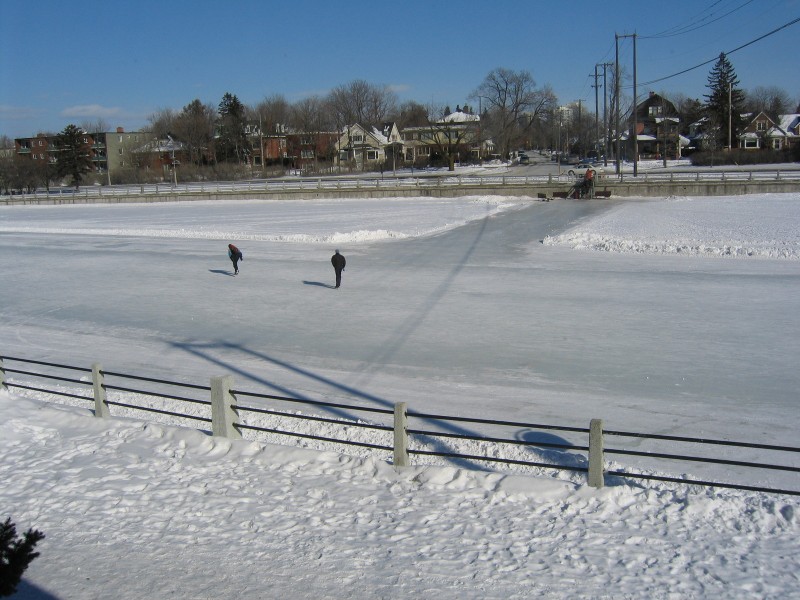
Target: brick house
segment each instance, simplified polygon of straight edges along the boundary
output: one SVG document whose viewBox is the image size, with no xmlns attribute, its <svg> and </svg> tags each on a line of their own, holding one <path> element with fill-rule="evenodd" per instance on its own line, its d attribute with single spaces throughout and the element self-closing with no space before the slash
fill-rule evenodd
<svg viewBox="0 0 800 600">
<path fill-rule="evenodd" d="M 752 150 L 763 149 L 781 150 L 787 148 L 792 147 L 800 142 L 800 114 L 794 114 L 782 115 L 777 123 L 762 111 L 753 117 L 738 137 L 739 148 Z"/>
<path fill-rule="evenodd" d="M 147 141 L 149 134 L 141 132 L 126 132 L 120 127 L 114 132 L 84 132 L 83 141 L 91 158 L 94 173 L 106 175 L 110 179 L 122 169 L 131 166 L 133 159 L 132 153 Z M 53 165 L 57 160 L 57 154 L 58 150 L 56 144 L 57 135 L 40 133 L 33 137 L 15 139 L 15 151 L 16 155 L 28 158 L 42 165 Z"/>
</svg>

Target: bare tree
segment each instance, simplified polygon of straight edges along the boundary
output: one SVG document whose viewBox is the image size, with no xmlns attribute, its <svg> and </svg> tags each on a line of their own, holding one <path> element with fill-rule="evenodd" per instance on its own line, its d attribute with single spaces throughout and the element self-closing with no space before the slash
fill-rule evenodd
<svg viewBox="0 0 800 600">
<path fill-rule="evenodd" d="M 105 133 L 110 131 L 110 126 L 106 120 L 99 118 L 94 121 L 83 121 L 77 126 L 84 131 L 88 133 Z"/>
<path fill-rule="evenodd" d="M 388 115 L 396 112 L 397 96 L 386 86 L 379 86 L 371 84 L 363 80 L 357 80 L 337 87 L 330 92 L 328 99 L 332 112 L 333 119 L 337 129 L 341 129 L 346 125 L 357 123 L 366 126 L 379 124 L 387 120 Z"/>
<path fill-rule="evenodd" d="M 213 138 L 215 130 L 216 110 L 212 105 L 202 103 L 198 98 L 183 108 L 181 112 L 172 120 L 171 127 L 167 132 L 183 143 L 190 162 L 200 165 L 209 160 L 213 153 Z"/>
<path fill-rule="evenodd" d="M 318 96 L 311 96 L 296 103 L 291 109 L 290 124 L 293 129 L 304 134 L 304 139 L 301 144 L 304 150 L 310 150 L 313 154 L 314 170 L 318 170 L 318 159 L 322 157 L 331 162 L 335 152 L 335 136 L 329 135 L 334 128 L 332 123 L 328 101 Z"/>
<path fill-rule="evenodd" d="M 526 71 L 515 72 L 504 68 L 497 68 L 490 72 L 470 97 L 479 101 L 484 99 L 488 102 L 489 130 L 503 157 L 508 157 L 512 146 L 520 138 L 520 127 L 531 127 L 536 118 L 554 106 L 556 98 L 549 86 L 538 90 L 532 75 Z"/>
<path fill-rule="evenodd" d="M 251 117 L 253 121 L 258 121 L 262 131 L 269 134 L 277 133 L 280 127 L 284 126 L 289 122 L 292 108 L 288 101 L 281 95 L 276 94 L 265 98 L 253 108 Z"/>
<path fill-rule="evenodd" d="M 173 109 L 167 108 L 159 110 L 148 117 L 149 124 L 148 129 L 156 138 L 165 138 L 174 128 L 174 123 L 177 115 Z"/>
<path fill-rule="evenodd" d="M 425 106 L 412 100 L 403 103 L 399 107 L 396 113 L 392 115 L 390 120 L 395 121 L 401 130 L 407 127 L 418 127 L 427 125 L 429 121 L 428 110 Z"/>
<path fill-rule="evenodd" d="M 747 110 L 756 114 L 763 112 L 776 122 L 779 120 L 780 115 L 788 113 L 791 109 L 792 101 L 791 96 L 782 88 L 775 86 L 760 86 L 745 92 L 745 100 L 744 105 Z"/>
<path fill-rule="evenodd" d="M 446 163 L 450 171 L 454 171 L 456 160 L 469 157 L 473 145 L 480 143 L 479 134 L 479 116 L 461 112 L 451 113 L 449 108 L 434 104 L 430 104 L 427 108 L 426 140 L 433 148 L 433 154 L 432 159 L 437 159 Z"/>
</svg>

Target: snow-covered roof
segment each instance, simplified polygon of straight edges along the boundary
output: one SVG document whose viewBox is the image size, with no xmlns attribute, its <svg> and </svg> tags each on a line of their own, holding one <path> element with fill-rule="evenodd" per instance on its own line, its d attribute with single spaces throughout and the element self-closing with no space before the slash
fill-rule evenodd
<svg viewBox="0 0 800 600">
<path fill-rule="evenodd" d="M 376 139 L 379 143 L 383 145 L 387 145 L 390 143 L 388 138 L 378 129 L 376 127 L 372 127 L 371 133 Z"/>
<path fill-rule="evenodd" d="M 442 120 L 442 122 L 449 123 L 480 122 L 480 116 L 475 114 L 465 113 L 462 111 L 457 111 L 445 116 Z"/>
<path fill-rule="evenodd" d="M 150 142 L 135 150 L 137 152 L 167 152 L 180 151 L 184 149 L 184 143 L 171 139 L 157 139 Z"/>
<path fill-rule="evenodd" d="M 791 134 L 795 134 L 795 132 L 798 132 L 798 127 L 800 127 L 800 116 L 799 112 L 794 114 L 789 114 L 781 115 L 779 121 L 779 126 L 785 131 Z"/>
</svg>

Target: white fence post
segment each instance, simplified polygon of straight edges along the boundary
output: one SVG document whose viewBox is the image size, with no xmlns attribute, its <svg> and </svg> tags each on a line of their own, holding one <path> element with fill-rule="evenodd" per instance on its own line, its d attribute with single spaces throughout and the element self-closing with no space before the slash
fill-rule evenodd
<svg viewBox="0 0 800 600">
<path fill-rule="evenodd" d="M 234 408 L 235 398 L 230 391 L 233 385 L 233 377 L 229 375 L 216 377 L 211 378 L 212 425 L 212 435 L 219 436 L 235 439 L 241 439 L 241 433 L 237 428 L 239 416 L 238 411 Z"/>
<path fill-rule="evenodd" d="M 99 418 L 106 418 L 110 417 L 110 413 L 106 399 L 106 392 L 104 384 L 104 377 L 100 363 L 94 363 L 92 366 L 92 377 L 95 405 L 95 416 Z"/>
<path fill-rule="evenodd" d="M 407 404 L 403 402 L 395 403 L 394 412 L 394 446 L 393 463 L 395 467 L 405 467 L 409 466 L 408 442 L 407 423 Z"/>
<path fill-rule="evenodd" d="M 590 423 L 589 458 L 588 485 L 599 489 L 604 486 L 604 463 L 603 440 L 603 423 L 602 419 L 592 419 Z"/>
<path fill-rule="evenodd" d="M 0 357 L 0 388 L 4 391 L 8 391 L 8 387 L 6 381 L 6 374 L 2 357 Z"/>
</svg>

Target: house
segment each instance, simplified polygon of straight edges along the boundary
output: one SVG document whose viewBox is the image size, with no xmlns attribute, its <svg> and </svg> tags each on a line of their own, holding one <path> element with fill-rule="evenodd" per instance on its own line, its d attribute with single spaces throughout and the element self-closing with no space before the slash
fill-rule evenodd
<svg viewBox="0 0 800 600">
<path fill-rule="evenodd" d="M 367 128 L 359 124 L 354 124 L 345 127 L 338 139 L 336 145 L 338 165 L 346 164 L 360 171 L 379 165 L 385 161 L 386 155 L 386 148 L 389 144 L 389 139 L 380 131 L 376 128 Z"/>
<path fill-rule="evenodd" d="M 159 174 L 163 180 L 177 182 L 177 170 L 181 162 L 188 162 L 185 145 L 168 135 L 166 139 L 160 139 L 156 138 L 129 152 L 130 158 L 123 162 L 121 166 L 139 168 Z"/>
<path fill-rule="evenodd" d="M 800 142 L 800 115 L 794 114 L 782 115 L 777 123 L 762 111 L 752 118 L 738 137 L 739 148 L 752 150 L 763 149 L 780 150 L 791 147 Z"/>
<path fill-rule="evenodd" d="M 789 114 L 781 115 L 779 125 L 790 137 L 793 144 L 800 143 L 800 113 Z"/>
<path fill-rule="evenodd" d="M 332 165 L 337 152 L 337 144 L 340 135 L 336 132 L 306 132 L 288 133 L 285 137 L 285 157 L 291 161 L 293 167 L 308 171 L 318 171 L 321 164 Z"/>
<path fill-rule="evenodd" d="M 491 154 L 495 150 L 491 140 L 481 138 L 480 116 L 457 107 L 456 111 L 446 115 L 441 119 L 426 126 L 410 127 L 402 130 L 402 139 L 404 144 L 406 161 L 412 162 L 427 161 L 431 159 L 462 159 L 473 158 L 480 159 Z"/>
<path fill-rule="evenodd" d="M 639 159 L 659 159 L 664 158 L 677 159 L 681 157 L 681 149 L 689 144 L 689 140 L 680 136 L 679 129 L 680 119 L 675 105 L 667 99 L 654 92 L 650 92 L 649 97 L 636 106 L 636 120 L 638 151 Z M 629 132 L 627 136 L 622 136 L 622 141 L 626 142 L 627 156 L 633 156 L 633 139 Z"/>
</svg>

